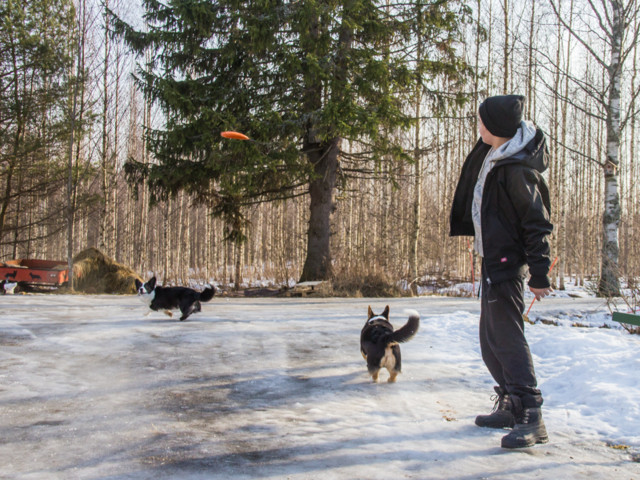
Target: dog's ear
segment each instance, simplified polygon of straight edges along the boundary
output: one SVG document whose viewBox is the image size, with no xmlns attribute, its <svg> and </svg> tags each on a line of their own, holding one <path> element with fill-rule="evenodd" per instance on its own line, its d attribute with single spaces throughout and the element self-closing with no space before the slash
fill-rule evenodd
<svg viewBox="0 0 640 480">
<path fill-rule="evenodd" d="M 390 309 L 388 304 L 385 308 L 385 309 L 381 315 L 387 319 L 389 318 L 389 311 Z"/>
<path fill-rule="evenodd" d="M 368 319 L 372 318 L 374 315 L 374 314 L 370 306 L 368 306 Z"/>
<path fill-rule="evenodd" d="M 154 276 L 147 282 L 149 289 L 149 290 L 153 290 L 155 288 L 156 282 L 156 277 Z"/>
<path fill-rule="evenodd" d="M 135 284 L 136 290 L 140 290 L 138 289 L 142 286 L 142 282 L 138 279 L 137 278 L 134 280 Z"/>
</svg>

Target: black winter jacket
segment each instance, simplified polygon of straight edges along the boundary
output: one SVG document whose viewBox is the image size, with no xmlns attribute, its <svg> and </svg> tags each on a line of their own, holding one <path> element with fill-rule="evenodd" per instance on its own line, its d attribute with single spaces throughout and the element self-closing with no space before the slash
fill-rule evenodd
<svg viewBox="0 0 640 480">
<path fill-rule="evenodd" d="M 481 215 L 485 269 L 491 282 L 496 283 L 524 275 L 528 265 L 530 275 L 529 286 L 536 288 L 549 288 L 550 249 L 548 238 L 554 226 L 549 221 L 550 207 L 548 186 L 541 174 L 547 169 L 549 162 L 544 133 L 538 128 L 534 138 L 519 152 L 507 158 L 498 161 L 487 176 L 482 196 Z M 479 140 L 465 160 L 453 200 L 450 218 L 450 236 L 475 236 L 472 216 L 473 191 L 484 159 L 491 147 Z"/>
</svg>

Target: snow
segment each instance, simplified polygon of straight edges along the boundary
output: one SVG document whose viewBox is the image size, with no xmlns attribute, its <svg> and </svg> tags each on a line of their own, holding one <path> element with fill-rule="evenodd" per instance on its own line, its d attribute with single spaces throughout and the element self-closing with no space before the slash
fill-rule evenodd
<svg viewBox="0 0 640 480">
<path fill-rule="evenodd" d="M 612 322 L 603 300 L 557 294 L 533 305 L 529 318 L 547 320 L 526 327 L 545 403 L 542 409 L 551 443 L 513 452 L 499 448 L 504 431 L 476 428 L 474 416 L 491 411 L 493 383 L 480 357 L 477 335 L 479 301 L 475 298 L 430 297 L 385 299 L 247 298 L 215 298 L 184 323 L 144 308 L 135 296 L 79 295 L 7 295 L 0 298 L 0 478 L 23 479 L 252 479 L 423 479 L 640 478 L 640 416 L 639 405 L 640 335 L 631 335 Z M 419 311 L 422 325 L 416 337 L 402 346 L 403 370 L 396 384 L 386 384 L 386 371 L 381 372 L 381 384 L 372 384 L 359 350 L 359 334 L 367 316 L 368 304 L 378 313 L 388 304 L 396 328 L 407 322 L 406 308 Z"/>
</svg>

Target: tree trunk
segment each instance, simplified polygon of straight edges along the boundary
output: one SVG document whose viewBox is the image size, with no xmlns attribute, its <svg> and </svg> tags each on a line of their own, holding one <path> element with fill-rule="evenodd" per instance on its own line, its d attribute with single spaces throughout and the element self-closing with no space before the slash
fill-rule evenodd
<svg viewBox="0 0 640 480">
<path fill-rule="evenodd" d="M 340 138 L 336 138 L 328 144 L 324 144 L 319 148 L 310 150 L 307 155 L 314 168 L 315 177 L 309 184 L 310 206 L 310 216 L 307 237 L 307 253 L 300 281 L 325 280 L 330 278 L 332 272 L 331 265 L 330 239 L 331 235 L 331 218 L 335 209 L 334 200 L 334 193 L 336 184 Z"/>
<path fill-rule="evenodd" d="M 409 277 L 408 279 L 412 293 L 417 296 L 418 262 L 418 250 L 421 227 L 422 203 L 422 166 L 420 149 L 421 123 L 421 109 L 421 94 L 419 85 L 416 94 L 416 116 L 414 158 L 414 183 L 412 220 L 409 245 Z"/>
<path fill-rule="evenodd" d="M 409 276 L 408 281 L 413 294 L 417 296 L 418 262 L 418 254 L 419 240 L 421 228 L 422 202 L 422 168 L 420 147 L 421 131 L 421 113 L 422 91 L 422 84 L 419 80 L 416 85 L 415 111 L 416 119 L 414 143 L 414 180 L 413 205 L 413 216 L 410 235 L 409 250 Z M 416 59 L 419 63 L 423 60 L 422 55 L 422 35 L 418 34 L 416 49 Z M 422 13 L 419 9 L 419 29 L 422 29 Z"/>
<path fill-rule="evenodd" d="M 477 9 L 475 46 L 474 69 L 474 81 L 472 111 L 475 114 L 471 115 L 473 128 L 472 137 L 477 139 L 478 131 L 478 116 L 475 112 L 479 105 L 479 99 L 480 87 L 479 83 L 480 77 L 479 59 L 480 55 L 481 39 L 481 0 L 477 0 Z"/>
<path fill-rule="evenodd" d="M 235 259 L 234 290 L 239 291 L 241 287 L 242 281 L 242 256 L 243 246 L 241 242 L 235 242 Z"/>
<path fill-rule="evenodd" d="M 101 176 L 102 210 L 101 210 L 99 230 L 99 247 L 102 252 L 108 255 L 108 240 L 107 242 L 109 219 L 109 190 L 111 187 L 111 181 L 108 165 L 109 153 L 108 148 L 109 144 L 108 139 L 108 119 L 109 93 L 108 76 L 110 65 L 110 39 L 107 24 L 107 11 L 109 7 L 109 0 L 104 0 L 104 16 L 105 20 L 104 33 L 104 57 L 102 77 L 103 86 L 102 99 L 103 103 L 102 108 L 102 131 L 101 154 L 101 160 L 100 164 Z"/>
<path fill-rule="evenodd" d="M 619 174 L 618 170 L 619 162 L 620 136 L 620 90 L 622 70 L 621 60 L 622 42 L 624 30 L 623 6 L 619 0 L 611 0 L 612 11 L 611 62 L 608 68 L 609 85 L 610 84 L 606 117 L 607 156 L 604 171 L 605 191 L 603 221 L 603 239 L 601 273 L 598 289 L 600 296 L 619 296 L 620 292 L 618 259 L 619 255 L 619 244 L 618 233 L 621 211 L 619 192 Z"/>
<path fill-rule="evenodd" d="M 67 202 L 67 252 L 68 274 L 69 290 L 74 291 L 73 270 L 73 246 L 75 213 L 74 196 L 74 178 L 73 174 L 74 158 L 73 152 L 75 127 L 77 109 L 78 79 L 76 78 L 74 82 L 70 123 L 69 149 L 68 153 Z M 78 74 L 80 71 L 80 55 L 78 55 Z"/>
<path fill-rule="evenodd" d="M 526 97 L 527 103 L 526 111 L 530 119 L 533 120 L 532 115 L 533 115 L 532 106 L 533 102 L 532 98 L 534 94 L 533 82 L 534 60 L 534 51 L 536 47 L 535 40 L 535 2 L 531 1 L 531 15 L 530 20 L 529 41 L 528 55 L 527 70 L 527 93 Z"/>
<path fill-rule="evenodd" d="M 510 76 L 509 68 L 510 62 L 509 57 L 510 53 L 509 36 L 510 38 L 509 19 L 509 7 L 508 0 L 503 0 L 504 29 L 505 38 L 503 48 L 503 94 L 509 94 L 509 74 Z"/>
<path fill-rule="evenodd" d="M 335 210 L 334 197 L 338 166 L 338 157 L 342 140 L 337 134 L 328 136 L 329 140 L 320 141 L 317 136 L 316 125 L 312 117 L 308 122 L 303 148 L 308 160 L 313 167 L 314 175 L 309 185 L 310 203 L 310 214 L 307 244 L 307 254 L 300 281 L 325 280 L 330 278 L 332 272 L 330 244 L 332 215 Z M 350 16 L 357 2 L 354 0 L 344 3 L 342 22 L 336 51 L 335 64 L 331 81 L 331 99 L 337 105 L 343 102 L 347 83 L 347 66 L 353 40 L 353 27 L 350 21 Z M 306 91 L 303 101 L 308 112 L 318 112 L 322 105 L 323 92 L 325 85 L 317 73 L 311 72 L 305 76 Z M 315 19 L 310 25 L 309 38 L 311 42 L 319 36 L 319 20 Z"/>
</svg>

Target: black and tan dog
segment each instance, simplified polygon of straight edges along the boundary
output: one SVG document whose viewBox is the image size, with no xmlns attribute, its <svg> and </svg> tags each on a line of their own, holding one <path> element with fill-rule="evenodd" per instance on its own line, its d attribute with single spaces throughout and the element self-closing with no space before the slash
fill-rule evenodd
<svg viewBox="0 0 640 480">
<path fill-rule="evenodd" d="M 201 311 L 201 302 L 205 302 L 211 300 L 215 293 L 215 288 L 211 286 L 206 287 L 201 293 L 188 287 L 161 287 L 156 285 L 156 277 L 154 276 L 149 281 L 144 284 L 136 278 L 135 283 L 138 295 L 144 303 L 148 304 L 150 309 L 156 311 L 161 310 L 169 316 L 172 316 L 171 309 L 180 309 L 181 313 L 180 321 L 183 321 L 192 314 Z"/>
<path fill-rule="evenodd" d="M 419 326 L 419 313 L 409 309 L 409 319 L 405 325 L 395 332 L 389 320 L 389 305 L 380 315 L 375 315 L 369 305 L 368 312 L 368 318 L 361 332 L 361 352 L 367 363 L 368 370 L 374 382 L 377 382 L 380 369 L 385 367 L 389 372 L 390 376 L 387 382 L 392 383 L 396 381 L 397 376 L 401 371 L 401 354 L 399 344 L 409 340 L 417 333 Z"/>
</svg>

